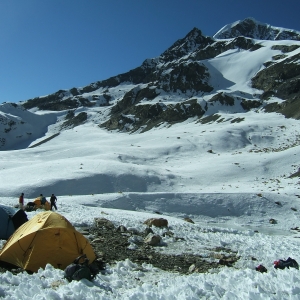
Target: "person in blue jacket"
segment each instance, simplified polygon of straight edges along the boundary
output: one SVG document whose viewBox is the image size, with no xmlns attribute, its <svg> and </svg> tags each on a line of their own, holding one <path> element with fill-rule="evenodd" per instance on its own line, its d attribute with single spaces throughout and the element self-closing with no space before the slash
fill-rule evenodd
<svg viewBox="0 0 300 300">
<path fill-rule="evenodd" d="M 44 194 L 40 194 L 40 197 L 41 205 L 45 205 L 47 200 L 46 199 L 43 195 Z"/>
</svg>

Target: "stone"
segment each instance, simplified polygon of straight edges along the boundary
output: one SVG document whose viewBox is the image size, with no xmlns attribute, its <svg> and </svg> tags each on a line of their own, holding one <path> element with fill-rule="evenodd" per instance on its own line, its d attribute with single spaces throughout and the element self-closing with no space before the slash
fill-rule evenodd
<svg viewBox="0 0 300 300">
<path fill-rule="evenodd" d="M 121 225 L 115 230 L 120 232 L 123 233 L 127 231 L 127 230 L 125 226 Z"/>
<path fill-rule="evenodd" d="M 92 243 L 100 243 L 104 242 L 104 238 L 94 238 L 96 239 L 92 240 Z"/>
<path fill-rule="evenodd" d="M 133 227 L 129 227 L 128 229 L 127 227 L 127 231 L 133 234 L 139 234 L 139 230 Z"/>
<path fill-rule="evenodd" d="M 143 244 L 144 241 L 142 237 L 137 235 L 132 235 L 128 240 L 129 243 L 133 243 L 137 245 L 139 245 Z"/>
<path fill-rule="evenodd" d="M 277 224 L 277 221 L 275 219 L 271 218 L 269 221 L 270 224 Z"/>
<path fill-rule="evenodd" d="M 174 235 L 175 234 L 171 231 L 167 231 L 163 233 L 164 238 L 165 236 L 169 237 L 173 237 Z"/>
<path fill-rule="evenodd" d="M 191 219 L 187 217 L 188 218 L 184 218 L 184 221 L 191 223 L 195 224 L 193 223 L 195 222 Z"/>
<path fill-rule="evenodd" d="M 193 273 L 196 269 L 196 268 L 195 264 L 193 264 L 189 267 L 188 271 L 189 273 Z"/>
<path fill-rule="evenodd" d="M 111 229 L 115 227 L 113 223 L 109 220 L 104 218 L 95 218 L 94 220 L 96 227 L 105 227 Z"/>
<path fill-rule="evenodd" d="M 145 243 L 152 246 L 156 246 L 160 244 L 162 239 L 161 238 L 159 235 L 155 235 L 150 233 L 145 239 L 144 242 Z"/>
<path fill-rule="evenodd" d="M 145 224 L 149 226 L 149 227 L 153 226 L 160 227 L 168 227 L 168 221 L 166 219 L 162 218 L 149 218 L 151 219 L 147 219 L 144 223 Z"/>
<path fill-rule="evenodd" d="M 144 232 L 146 236 L 150 233 L 154 233 L 152 229 L 149 227 L 147 227 Z"/>
</svg>

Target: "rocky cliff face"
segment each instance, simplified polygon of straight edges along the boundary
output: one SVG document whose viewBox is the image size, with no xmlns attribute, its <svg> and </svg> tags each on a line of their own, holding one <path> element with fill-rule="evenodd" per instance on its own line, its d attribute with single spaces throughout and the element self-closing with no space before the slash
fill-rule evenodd
<svg viewBox="0 0 300 300">
<path fill-rule="evenodd" d="M 89 109 L 105 108 L 105 119 L 98 125 L 109 130 L 136 131 L 142 132 L 164 123 L 174 124 L 192 118 L 210 120 L 218 120 L 218 110 L 226 110 L 232 113 L 241 112 L 246 112 L 253 109 L 261 109 L 267 112 L 279 112 L 288 117 L 300 118 L 299 102 L 300 98 L 300 32 L 271 26 L 249 18 L 225 26 L 213 37 L 204 36 L 200 30 L 196 28 L 192 29 L 184 38 L 178 40 L 158 57 L 146 60 L 137 68 L 102 81 L 95 82 L 85 87 L 59 91 L 48 96 L 30 99 L 22 104 L 24 108 L 55 111 L 65 111 L 66 117 L 60 128 L 62 129 L 80 125 L 89 119 Z M 249 68 L 249 78 L 238 78 L 239 84 L 228 78 L 227 73 L 230 68 L 234 68 L 230 73 L 239 73 L 240 69 Z M 247 55 L 252 58 L 254 67 L 247 63 L 233 65 L 232 61 L 238 60 Z M 84 109 L 85 113 L 77 114 L 78 107 Z M 221 68 L 217 67 L 216 61 L 220 62 Z M 270 57 L 266 60 L 261 60 L 260 57 Z M 248 90 L 244 90 L 241 86 L 247 86 Z M 274 53 L 269 56 L 265 53 Z M 229 54 L 232 59 L 228 60 Z"/>
<path fill-rule="evenodd" d="M 298 52 L 286 58 L 286 53 L 293 52 L 300 47 L 300 45 L 294 45 L 290 46 L 275 46 L 272 48 L 281 50 L 283 55 L 274 56 L 272 61 L 266 63 L 266 68 L 257 73 L 255 77 L 252 80 L 253 87 L 264 91 L 260 98 L 267 101 L 272 97 L 276 97 L 280 99 L 284 99 L 284 102 L 267 104 L 265 108 L 266 112 L 278 112 L 283 114 L 287 117 L 290 117 L 300 119 L 300 64 L 299 66 L 300 58 L 300 53 Z"/>
</svg>

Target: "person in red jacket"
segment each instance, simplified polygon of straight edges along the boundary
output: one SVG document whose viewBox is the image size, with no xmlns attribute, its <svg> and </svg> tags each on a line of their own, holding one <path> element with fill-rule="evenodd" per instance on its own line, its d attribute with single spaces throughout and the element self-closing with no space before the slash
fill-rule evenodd
<svg viewBox="0 0 300 300">
<path fill-rule="evenodd" d="M 20 209 L 24 209 L 24 193 L 21 193 L 21 194 L 19 198 L 19 207 Z"/>
</svg>

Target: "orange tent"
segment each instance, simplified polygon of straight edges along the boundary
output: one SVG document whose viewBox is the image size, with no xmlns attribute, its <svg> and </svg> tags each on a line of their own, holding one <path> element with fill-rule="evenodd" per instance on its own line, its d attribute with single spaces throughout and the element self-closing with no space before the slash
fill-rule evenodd
<svg viewBox="0 0 300 300">
<path fill-rule="evenodd" d="M 19 227 L 6 243 L 0 253 L 0 260 L 33 272 L 37 272 L 39 268 L 44 268 L 48 263 L 57 268 L 64 269 L 76 259 L 76 258 L 85 253 L 91 264 L 96 257 L 92 247 L 86 238 L 74 228 L 66 218 L 55 212 L 48 211 L 42 212 L 36 215 L 30 220 Z"/>
<path fill-rule="evenodd" d="M 43 206 L 41 203 L 40 197 L 39 197 L 37 198 L 33 201 L 35 205 L 35 209 L 39 209 L 39 208 L 41 209 L 50 210 L 51 205 L 50 204 L 47 200 L 46 202 Z"/>
</svg>

